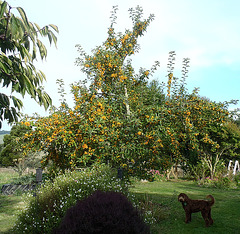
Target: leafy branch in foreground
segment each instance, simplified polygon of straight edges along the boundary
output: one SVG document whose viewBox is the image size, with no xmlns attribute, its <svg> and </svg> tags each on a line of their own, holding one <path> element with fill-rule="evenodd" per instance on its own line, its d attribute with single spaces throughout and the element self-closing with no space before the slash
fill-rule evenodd
<svg viewBox="0 0 240 234">
<path fill-rule="evenodd" d="M 41 60 L 47 57 L 47 50 L 45 46 L 39 38 L 39 36 L 48 38 L 50 43 L 57 44 L 57 38 L 54 32 L 58 32 L 58 27 L 52 24 L 40 28 L 36 23 L 29 22 L 24 10 L 20 7 L 11 7 L 6 1 L 2 2 L 0 0 L 0 47 L 1 51 L 0 56 L 0 83 L 6 88 L 6 92 L 0 94 L 0 128 L 4 119 L 11 123 L 18 120 L 19 112 L 23 106 L 23 102 L 12 93 L 20 93 L 23 98 L 27 92 L 39 105 L 43 105 L 47 109 L 51 104 L 51 98 L 43 89 L 41 85 L 46 78 L 43 72 L 36 69 L 32 62 L 37 59 L 37 53 L 39 53 Z M 15 16 L 11 11 L 16 10 L 20 17 Z"/>
</svg>

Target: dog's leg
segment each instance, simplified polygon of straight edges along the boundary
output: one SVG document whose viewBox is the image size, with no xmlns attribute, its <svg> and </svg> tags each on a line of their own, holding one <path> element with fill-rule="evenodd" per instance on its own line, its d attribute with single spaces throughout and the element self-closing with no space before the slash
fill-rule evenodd
<svg viewBox="0 0 240 234">
<path fill-rule="evenodd" d="M 208 215 L 208 211 L 204 210 L 202 210 L 201 213 L 203 218 L 205 222 L 206 227 L 209 227 L 209 220 Z"/>
<path fill-rule="evenodd" d="M 185 212 L 186 216 L 185 221 L 185 223 L 187 223 L 191 222 L 191 212 Z"/>
<path fill-rule="evenodd" d="M 212 225 L 213 223 L 213 219 L 211 217 L 211 209 L 209 209 L 208 215 L 209 225 Z"/>
</svg>

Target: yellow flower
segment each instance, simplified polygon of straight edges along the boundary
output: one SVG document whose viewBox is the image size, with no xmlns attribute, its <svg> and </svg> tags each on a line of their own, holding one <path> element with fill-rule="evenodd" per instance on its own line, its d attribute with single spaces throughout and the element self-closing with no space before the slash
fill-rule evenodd
<svg viewBox="0 0 240 234">
<path fill-rule="evenodd" d="M 87 144 L 83 144 L 82 148 L 85 149 L 89 148 L 88 147 L 88 145 Z"/>
<path fill-rule="evenodd" d="M 137 134 L 140 136 L 141 134 L 142 136 L 142 132 L 140 130 Z"/>
<path fill-rule="evenodd" d="M 114 74 L 110 74 L 112 75 L 110 76 L 114 78 L 118 76 L 117 75 L 116 73 L 112 73 Z"/>
</svg>

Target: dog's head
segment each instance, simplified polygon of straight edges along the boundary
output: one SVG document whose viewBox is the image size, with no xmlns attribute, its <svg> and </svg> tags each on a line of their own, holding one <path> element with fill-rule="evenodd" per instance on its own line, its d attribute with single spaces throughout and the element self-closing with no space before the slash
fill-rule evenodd
<svg viewBox="0 0 240 234">
<path fill-rule="evenodd" d="M 182 193 L 180 193 L 178 197 L 178 201 L 181 202 L 185 202 L 188 198 L 188 196 L 186 194 Z"/>
</svg>

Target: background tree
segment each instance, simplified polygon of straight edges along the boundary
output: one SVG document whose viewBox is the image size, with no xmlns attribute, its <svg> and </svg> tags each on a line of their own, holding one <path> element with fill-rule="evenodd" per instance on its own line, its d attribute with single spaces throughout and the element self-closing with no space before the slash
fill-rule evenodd
<svg viewBox="0 0 240 234">
<path fill-rule="evenodd" d="M 58 28 L 52 24 L 41 28 L 35 23 L 29 22 L 24 10 L 20 7 L 11 7 L 5 0 L 4 2 L 0 1 L 0 47 L 1 51 L 0 58 L 0 83 L 10 91 L 9 95 L 2 92 L 0 94 L 0 129 L 3 120 L 7 120 L 10 123 L 17 121 L 19 115 L 18 113 L 23 105 L 22 101 L 13 95 L 15 93 L 19 93 L 24 97 L 26 93 L 36 100 L 39 104 L 47 108 L 51 105 L 51 97 L 45 92 L 41 86 L 42 82 L 45 80 L 45 76 L 43 72 L 37 70 L 33 64 L 33 62 L 37 57 L 37 52 L 39 52 L 41 59 L 46 58 L 47 54 L 46 48 L 39 38 L 39 36 L 46 37 L 48 38 L 50 43 L 54 42 L 56 46 L 57 38 L 53 32 L 58 32 Z M 11 12 L 15 10 L 19 13 L 20 17 L 17 17 Z"/>
<path fill-rule="evenodd" d="M 205 144 L 205 145 L 202 152 L 202 159 L 209 169 L 211 178 L 215 178 L 217 171 L 217 166 L 223 162 L 227 165 L 229 162 L 229 160 L 239 160 L 240 138 L 240 130 L 238 126 L 229 119 L 228 121 L 221 126 L 221 128 L 216 129 L 215 126 L 211 126 L 209 133 L 214 142 L 216 142 L 216 148 L 210 147 L 209 148 L 209 144 Z"/>
<path fill-rule="evenodd" d="M 202 158 L 206 159 L 206 153 L 217 152 L 220 147 L 215 134 L 211 134 L 213 129 L 217 132 L 222 131 L 225 123 L 230 120 L 227 103 L 216 103 L 201 97 L 198 93 L 197 89 L 193 90 L 191 94 L 186 88 L 186 83 L 187 71 L 189 60 L 184 58 L 183 63 L 182 76 L 181 80 L 173 76 L 173 67 L 175 59 L 175 52 L 170 52 L 168 69 L 169 75 L 167 87 L 167 99 L 165 107 L 168 111 L 169 115 L 163 119 L 169 123 L 164 123 L 165 127 L 168 124 L 177 142 L 178 154 L 172 155 L 172 163 L 185 165 L 185 169 L 189 168 L 192 165 L 196 165 Z M 216 154 L 214 154 L 213 158 L 217 159 Z M 214 159 L 210 164 L 217 162 Z"/>
<path fill-rule="evenodd" d="M 20 124 L 13 126 L 9 134 L 4 135 L 2 149 L 0 153 L 0 165 L 4 167 L 13 166 L 15 165 L 15 161 L 20 158 L 23 157 L 23 149 L 21 149 L 17 143 L 17 139 L 25 135 L 30 129 L 31 128 L 24 125 L 18 125 Z"/>
</svg>

